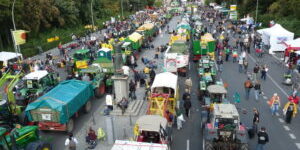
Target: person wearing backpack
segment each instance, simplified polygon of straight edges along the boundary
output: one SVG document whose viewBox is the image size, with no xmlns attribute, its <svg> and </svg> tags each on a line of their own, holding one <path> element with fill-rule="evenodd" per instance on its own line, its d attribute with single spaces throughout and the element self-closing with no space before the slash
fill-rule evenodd
<svg viewBox="0 0 300 150">
<path fill-rule="evenodd" d="M 68 146 L 68 149 L 71 150 L 76 150 L 76 146 L 78 143 L 77 139 L 75 137 L 74 138 L 72 133 L 70 133 L 68 138 L 67 138 L 65 142 L 65 146 Z"/>
<path fill-rule="evenodd" d="M 251 88 L 253 88 L 253 85 L 250 79 L 248 78 L 244 83 L 244 89 L 245 87 L 246 96 L 245 94 L 247 101 L 249 99 L 249 95 L 250 95 Z"/>
</svg>

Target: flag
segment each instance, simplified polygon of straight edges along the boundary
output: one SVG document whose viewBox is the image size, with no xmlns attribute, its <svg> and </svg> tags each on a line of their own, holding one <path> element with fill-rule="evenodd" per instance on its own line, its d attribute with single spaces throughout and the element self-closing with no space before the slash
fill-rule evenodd
<svg viewBox="0 0 300 150">
<path fill-rule="evenodd" d="M 15 41 L 15 44 L 18 45 L 24 44 L 26 41 L 26 32 L 28 31 L 22 30 L 14 30 L 16 31 L 12 31 L 13 37 Z"/>
</svg>

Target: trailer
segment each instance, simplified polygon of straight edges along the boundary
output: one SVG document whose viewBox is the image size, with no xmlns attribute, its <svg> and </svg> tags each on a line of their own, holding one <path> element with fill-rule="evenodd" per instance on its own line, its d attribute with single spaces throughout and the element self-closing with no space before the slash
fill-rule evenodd
<svg viewBox="0 0 300 150">
<path fill-rule="evenodd" d="M 192 49 L 193 55 L 193 59 L 194 61 L 198 61 L 202 56 L 206 56 L 209 55 L 214 56 L 215 48 L 216 48 L 216 44 L 215 40 L 212 36 L 212 35 L 208 33 L 201 37 L 201 40 L 193 40 Z"/>
<path fill-rule="evenodd" d="M 70 132 L 74 129 L 74 124 L 73 117 L 78 115 L 78 113 L 82 108 L 87 114 L 91 109 L 91 100 L 94 95 L 93 85 L 89 82 L 77 80 L 68 80 L 62 82 L 50 91 L 43 96 L 28 105 L 25 110 L 26 116 L 28 117 L 29 121 L 38 123 L 39 129 L 44 130 L 65 131 Z"/>
<path fill-rule="evenodd" d="M 143 35 L 140 34 L 136 32 L 134 32 L 125 39 L 125 42 L 131 42 L 132 49 L 135 50 L 140 50 L 141 47 L 143 43 Z"/>
<path fill-rule="evenodd" d="M 170 45 L 166 51 L 164 61 L 164 67 L 167 69 L 165 70 L 171 72 L 175 73 L 179 73 L 177 74 L 185 77 L 188 70 L 189 58 L 188 46 L 185 41 L 181 40 L 177 40 L 171 46 Z"/>
<path fill-rule="evenodd" d="M 113 146 L 111 150 L 151 150 L 149 149 L 154 150 L 170 150 L 166 144 L 149 143 L 141 142 L 130 141 L 116 140 L 114 145 Z"/>
</svg>

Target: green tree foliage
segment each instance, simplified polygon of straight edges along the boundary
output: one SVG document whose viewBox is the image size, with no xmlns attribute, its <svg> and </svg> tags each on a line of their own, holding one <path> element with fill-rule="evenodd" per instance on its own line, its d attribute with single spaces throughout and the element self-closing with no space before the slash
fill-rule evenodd
<svg viewBox="0 0 300 150">
<path fill-rule="evenodd" d="M 258 0 L 258 21 L 263 23 L 263 26 L 267 26 L 270 20 L 274 20 L 276 22 L 281 24 L 286 28 L 296 34 L 296 36 L 300 36 L 300 15 L 299 11 L 300 5 L 300 0 Z M 256 4 L 257 0 L 206 0 L 209 1 L 214 1 L 221 5 L 222 2 L 226 2 L 230 1 L 230 4 L 238 4 L 238 8 L 239 16 L 243 17 L 244 16 L 248 14 L 255 16 L 256 8 Z"/>
<path fill-rule="evenodd" d="M 116 16 L 121 15 L 121 2 L 123 2 L 123 8 L 124 14 L 142 9 L 146 6 L 152 6 L 156 3 L 155 0 L 16 0 L 14 13 L 16 22 L 17 29 L 24 29 L 30 31 L 28 35 L 28 43 L 37 43 L 30 40 L 39 40 L 46 33 L 54 33 L 51 31 L 64 31 L 60 29 L 76 28 L 83 25 L 91 24 L 91 2 L 93 1 L 93 8 L 95 23 L 100 23 L 104 20 L 110 18 L 110 16 Z M 0 35 L 0 51 L 7 47 L 12 47 L 12 42 L 11 38 L 10 29 L 13 29 L 11 12 L 12 8 L 13 0 L 0 0 L 0 26 L 1 30 Z M 31 47 L 29 46 L 25 44 L 24 47 Z M 43 41 L 47 41 L 44 38 Z"/>
</svg>

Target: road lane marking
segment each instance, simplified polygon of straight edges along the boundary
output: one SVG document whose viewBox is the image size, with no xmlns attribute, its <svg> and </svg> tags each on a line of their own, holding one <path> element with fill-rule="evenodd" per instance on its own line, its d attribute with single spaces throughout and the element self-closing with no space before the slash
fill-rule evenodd
<svg viewBox="0 0 300 150">
<path fill-rule="evenodd" d="M 286 131 L 290 131 L 290 128 L 287 126 L 285 125 L 283 126 Z"/>
<path fill-rule="evenodd" d="M 296 136 L 294 134 L 290 133 L 289 134 L 290 138 L 292 139 L 296 139 Z"/>
<path fill-rule="evenodd" d="M 188 143 L 190 143 L 188 138 L 187 143 L 187 150 L 190 150 L 190 144 Z"/>
<path fill-rule="evenodd" d="M 264 100 L 268 99 L 267 96 L 263 96 L 263 99 L 266 99 Z"/>
<path fill-rule="evenodd" d="M 300 143 L 295 143 L 297 148 L 300 149 Z"/>
<path fill-rule="evenodd" d="M 267 72 L 267 76 L 275 85 L 276 86 L 277 86 L 282 93 L 287 96 L 289 96 L 278 84 Z M 248 55 L 251 60 L 255 63 L 256 63 L 256 60 L 250 55 Z"/>
<path fill-rule="evenodd" d="M 279 122 L 284 123 L 284 120 L 282 118 L 278 118 Z"/>
</svg>

